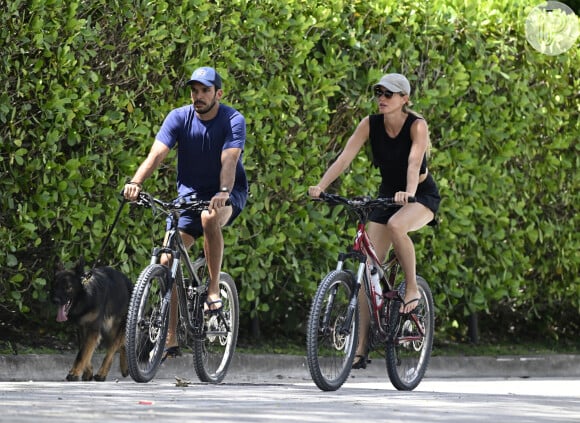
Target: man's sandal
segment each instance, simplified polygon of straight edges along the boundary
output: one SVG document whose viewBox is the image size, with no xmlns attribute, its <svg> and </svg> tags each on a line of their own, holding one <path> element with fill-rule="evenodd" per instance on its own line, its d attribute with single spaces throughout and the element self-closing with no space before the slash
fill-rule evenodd
<svg viewBox="0 0 580 423">
<path fill-rule="evenodd" d="M 181 351 L 179 347 L 180 346 L 172 346 L 174 347 L 169 347 L 165 349 L 160 363 L 161 364 L 168 358 L 175 358 L 182 355 Z"/>
<path fill-rule="evenodd" d="M 355 355 L 355 361 L 358 357 L 358 360 L 353 362 L 351 369 L 366 369 L 368 363 L 372 362 L 370 361 L 372 360 L 368 359 L 368 354 L 364 354 L 366 355 Z"/>
<path fill-rule="evenodd" d="M 209 315 L 215 315 L 219 314 L 222 310 L 223 306 L 223 301 L 220 299 L 213 301 L 206 301 L 205 303 L 207 307 L 204 311 L 204 314 Z M 211 306 L 219 303 L 219 307 L 215 308 L 212 309 Z"/>
</svg>

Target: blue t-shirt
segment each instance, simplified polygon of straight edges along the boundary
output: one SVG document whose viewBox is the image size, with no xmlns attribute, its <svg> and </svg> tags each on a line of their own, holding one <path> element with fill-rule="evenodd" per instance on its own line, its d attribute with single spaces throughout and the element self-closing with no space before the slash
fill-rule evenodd
<svg viewBox="0 0 580 423">
<path fill-rule="evenodd" d="M 165 119 L 156 137 L 157 140 L 172 148 L 177 144 L 177 186 L 179 195 L 195 193 L 202 199 L 210 199 L 220 188 L 221 156 L 222 151 L 229 148 L 241 148 L 243 153 L 246 137 L 246 125 L 244 116 L 232 107 L 220 104 L 216 117 L 208 121 L 200 120 L 196 114 L 193 105 L 189 105 L 172 110 Z M 246 174 L 242 162 L 241 154 L 236 169 L 235 182 L 231 195 L 243 198 L 243 204 L 247 196 L 248 186 Z"/>
</svg>

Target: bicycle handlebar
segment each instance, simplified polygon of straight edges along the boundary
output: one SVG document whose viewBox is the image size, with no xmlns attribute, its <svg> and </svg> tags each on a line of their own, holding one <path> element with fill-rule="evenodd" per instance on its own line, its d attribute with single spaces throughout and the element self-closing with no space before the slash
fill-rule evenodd
<svg viewBox="0 0 580 423">
<path fill-rule="evenodd" d="M 354 209 L 359 209 L 381 207 L 389 207 L 400 206 L 401 204 L 395 202 L 394 197 L 382 197 L 374 199 L 370 197 L 357 197 L 350 199 L 339 195 L 322 192 L 319 197 L 319 199 L 333 205 L 337 205 L 339 204 L 348 206 Z M 408 197 L 407 201 L 411 203 L 416 201 L 416 197 Z"/>
<path fill-rule="evenodd" d="M 141 206 L 148 206 L 155 210 L 159 206 L 165 213 L 170 214 L 176 211 L 181 211 L 190 210 L 200 212 L 207 210 L 210 204 L 210 200 L 202 200 L 197 198 L 195 194 L 190 194 L 178 197 L 175 199 L 167 202 L 155 197 L 147 192 L 141 191 L 138 196 L 138 199 L 132 203 Z M 228 199 L 225 205 L 231 205 L 230 199 Z"/>
</svg>

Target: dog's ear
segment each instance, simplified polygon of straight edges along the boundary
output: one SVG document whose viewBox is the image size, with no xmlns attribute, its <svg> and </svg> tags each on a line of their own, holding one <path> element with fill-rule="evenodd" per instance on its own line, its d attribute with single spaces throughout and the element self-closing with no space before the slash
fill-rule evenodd
<svg viewBox="0 0 580 423">
<path fill-rule="evenodd" d="M 85 274 L 84 273 L 85 265 L 85 261 L 83 256 L 80 256 L 80 257 L 75 267 L 75 272 L 79 275 Z"/>
</svg>

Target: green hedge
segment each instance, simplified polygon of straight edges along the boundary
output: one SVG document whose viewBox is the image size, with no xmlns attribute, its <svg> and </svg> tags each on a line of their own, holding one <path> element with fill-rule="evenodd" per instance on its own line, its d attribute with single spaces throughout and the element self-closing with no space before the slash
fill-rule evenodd
<svg viewBox="0 0 580 423">
<path fill-rule="evenodd" d="M 521 1 L 495 0 L 484 2 L 437 0 L 427 2 L 395 1 L 246 1 L 208 2 L 195 0 L 146 2 L 56 0 L 34 1 L 13 0 L 0 17 L 1 68 L 0 125 L 0 242 L 4 247 L 0 259 L 0 320 L 43 322 L 54 317 L 46 292 L 57 257 L 70 263 L 82 254 L 93 263 L 119 206 L 118 192 L 145 156 L 166 112 L 189 101 L 182 84 L 197 65 L 214 65 L 224 77 L 225 102 L 239 109 L 247 117 L 248 135 L 245 162 L 252 187 L 248 207 L 226 235 L 225 268 L 239 284 L 244 325 L 259 322 L 264 332 L 292 335 L 302 332 L 311 298 L 321 277 L 334 266 L 336 254 L 350 243 L 353 225 L 339 212 L 307 200 L 306 193 L 340 151 L 360 118 L 376 110 L 369 87 L 385 72 L 403 72 L 412 81 L 414 108 L 428 118 L 433 145 L 429 169 L 439 184 L 443 197 L 438 229 L 423 229 L 416 237 L 418 269 L 433 286 L 441 337 L 463 337 L 468 315 L 479 312 L 500 323 L 498 333 L 543 331 L 551 336 L 579 332 L 578 324 L 569 322 L 580 310 L 579 166 L 580 56 L 577 48 L 555 57 L 538 54 L 526 41 L 524 23 L 531 6 Z M 107 250 L 106 263 L 118 267 L 135 280 L 164 226 L 144 209 L 124 212 Z M 376 192 L 378 176 L 363 153 L 332 189 L 354 195 Z M 169 198 L 174 194 L 174 162 L 169 160 L 145 186 L 148 191 Z"/>
</svg>

